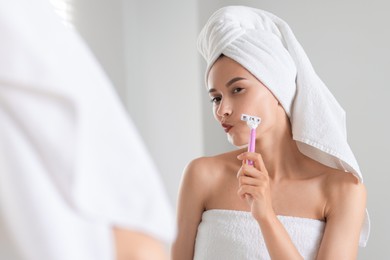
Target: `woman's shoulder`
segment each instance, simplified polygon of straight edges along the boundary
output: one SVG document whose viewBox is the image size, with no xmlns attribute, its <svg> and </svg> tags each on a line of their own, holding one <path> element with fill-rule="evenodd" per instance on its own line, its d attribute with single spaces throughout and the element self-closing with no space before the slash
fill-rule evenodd
<svg viewBox="0 0 390 260">
<path fill-rule="evenodd" d="M 326 191 L 331 194 L 336 194 L 342 192 L 342 193 L 346 192 L 350 192 L 354 190 L 359 191 L 361 191 L 365 189 L 364 184 L 360 182 L 360 180 L 353 174 L 349 172 L 345 172 L 341 170 L 333 169 L 331 169 L 326 172 L 326 176 L 324 179 L 324 183 L 325 191 Z"/>
<path fill-rule="evenodd" d="M 195 171 L 197 172 L 199 171 L 203 172 L 214 171 L 220 169 L 222 169 L 228 167 L 232 164 L 237 164 L 238 161 L 237 156 L 243 151 L 239 150 L 233 150 L 235 151 L 231 151 L 211 156 L 205 156 L 196 158 L 190 161 L 187 165 L 185 169 L 185 171 L 189 171 L 191 172 Z"/>
<path fill-rule="evenodd" d="M 214 165 L 216 160 L 215 156 L 201 156 L 203 157 L 199 157 L 192 160 L 187 164 L 185 168 L 185 172 L 190 172 L 202 170 L 206 170 Z"/>
<path fill-rule="evenodd" d="M 230 161 L 234 156 L 235 153 L 230 152 L 213 156 L 205 156 L 196 158 L 190 161 L 186 166 L 183 173 L 181 183 L 181 197 L 186 197 L 190 202 L 199 201 L 201 205 L 205 205 L 205 204 L 212 193 L 215 189 L 216 185 L 218 185 L 224 177 L 225 170 L 231 162 Z"/>
<path fill-rule="evenodd" d="M 190 161 L 187 165 L 184 170 L 184 174 L 192 178 L 201 179 L 205 178 L 209 179 L 217 176 L 221 173 L 224 173 L 229 167 L 233 167 L 240 163 L 237 158 L 237 155 L 241 153 L 241 150 L 235 150 L 224 153 L 211 156 L 205 156 L 196 158 Z"/>
<path fill-rule="evenodd" d="M 308 167 L 308 173 L 309 179 L 315 179 L 317 184 L 320 184 L 322 192 L 326 195 L 331 196 L 335 194 L 353 192 L 354 190 L 359 191 L 364 190 L 364 186 L 357 176 L 350 172 L 345 171 L 327 166 L 309 158 L 309 162 L 311 167 Z"/>
<path fill-rule="evenodd" d="M 351 173 L 335 169 L 333 169 L 328 171 L 324 180 L 324 191 L 328 202 L 327 209 L 329 212 L 337 208 L 347 208 L 354 204 L 365 204 L 366 196 L 366 190 L 365 186 L 356 176 Z"/>
</svg>

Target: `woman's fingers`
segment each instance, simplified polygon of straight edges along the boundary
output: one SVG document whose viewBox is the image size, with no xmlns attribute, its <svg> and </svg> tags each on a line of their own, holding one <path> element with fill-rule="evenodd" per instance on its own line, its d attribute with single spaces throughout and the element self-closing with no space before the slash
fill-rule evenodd
<svg viewBox="0 0 390 260">
<path fill-rule="evenodd" d="M 261 188 L 266 188 L 268 184 L 268 181 L 267 176 L 260 176 L 259 178 L 255 178 L 248 176 L 240 176 L 238 179 L 238 183 L 240 188 L 244 186 L 249 186 Z"/>
<path fill-rule="evenodd" d="M 260 171 L 254 167 L 253 166 L 244 164 L 240 169 L 237 174 L 237 178 L 239 178 L 241 176 L 248 176 L 254 178 L 261 178 L 261 176 L 267 176 L 267 174 L 266 174 L 261 171 Z"/>
<path fill-rule="evenodd" d="M 253 198 L 259 198 L 264 197 L 269 184 L 268 173 L 265 167 L 262 159 L 260 154 L 254 153 L 246 152 L 238 156 L 238 159 L 245 161 L 246 160 L 253 160 L 255 168 L 251 165 L 248 165 L 244 163 L 238 172 L 237 176 L 239 183 L 239 187 L 238 194 L 241 198 L 245 198 L 248 195 Z"/>
<path fill-rule="evenodd" d="M 245 185 L 258 186 L 259 184 L 259 180 L 252 177 L 244 176 L 240 176 L 238 180 L 239 180 L 239 186 Z"/>
<path fill-rule="evenodd" d="M 263 197 L 264 199 L 264 194 L 260 189 L 259 191 L 259 187 L 250 185 L 243 185 L 238 189 L 237 193 L 241 198 L 245 198 L 247 194 L 248 195 L 254 199 L 259 199 Z"/>
<path fill-rule="evenodd" d="M 241 160 L 245 161 L 250 160 L 254 162 L 254 167 L 260 171 L 264 172 L 264 173 L 268 174 L 263 160 L 261 155 L 257 153 L 247 152 L 245 152 L 241 154 L 236 157 L 240 160 Z"/>
<path fill-rule="evenodd" d="M 242 167 L 242 171 L 238 177 L 238 181 L 239 187 L 238 193 L 242 198 L 246 197 L 243 195 L 248 194 L 254 197 L 258 197 L 260 196 L 254 194 L 263 194 L 267 188 L 268 184 L 268 176 L 263 174 L 253 167 L 251 166 Z M 247 167 L 249 171 L 245 171 L 246 167 Z"/>
<path fill-rule="evenodd" d="M 254 162 L 254 166 L 243 163 L 237 175 L 239 187 L 237 193 L 240 198 L 245 200 L 251 208 L 252 215 L 257 219 L 261 219 L 265 216 L 267 212 L 273 212 L 270 190 L 270 186 L 268 172 L 264 164 L 264 162 L 260 154 L 254 153 L 246 152 L 236 157 L 239 159 L 244 161 L 250 160 Z"/>
</svg>

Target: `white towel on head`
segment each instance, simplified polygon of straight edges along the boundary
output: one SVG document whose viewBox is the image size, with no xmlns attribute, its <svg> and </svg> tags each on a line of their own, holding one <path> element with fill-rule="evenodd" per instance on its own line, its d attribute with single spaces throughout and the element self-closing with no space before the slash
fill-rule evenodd
<svg viewBox="0 0 390 260">
<path fill-rule="evenodd" d="M 315 72 L 304 50 L 295 37 L 287 23 L 278 17 L 268 12 L 253 8 L 241 6 L 230 6 L 219 9 L 211 16 L 199 35 L 198 43 L 199 50 L 207 62 L 206 77 L 206 85 L 209 71 L 211 67 L 218 58 L 222 54 L 238 62 L 269 88 L 284 108 L 291 121 L 293 138 L 297 142 L 299 150 L 304 154 L 328 166 L 350 172 L 363 181 L 362 175 L 357 162 L 347 142 L 345 118 L 345 112 Z M 365 246 L 369 232 L 369 221 L 367 213 L 361 236 L 360 245 Z"/>
</svg>

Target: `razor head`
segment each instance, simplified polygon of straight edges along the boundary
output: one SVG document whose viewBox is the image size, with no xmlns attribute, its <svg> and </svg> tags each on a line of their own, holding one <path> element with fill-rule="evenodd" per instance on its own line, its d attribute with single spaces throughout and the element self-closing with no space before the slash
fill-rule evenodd
<svg viewBox="0 0 390 260">
<path fill-rule="evenodd" d="M 244 121 L 246 121 L 248 126 L 253 129 L 257 128 L 257 127 L 260 123 L 261 122 L 261 118 L 255 116 L 251 116 L 246 114 L 242 114 L 241 116 L 241 120 Z"/>
</svg>

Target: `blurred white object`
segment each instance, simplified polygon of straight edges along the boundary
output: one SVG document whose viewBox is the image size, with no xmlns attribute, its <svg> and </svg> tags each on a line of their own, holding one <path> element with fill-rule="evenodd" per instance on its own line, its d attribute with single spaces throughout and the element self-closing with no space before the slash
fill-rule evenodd
<svg viewBox="0 0 390 260">
<path fill-rule="evenodd" d="M 113 245 L 112 226 L 141 231 L 165 242 L 170 243 L 175 235 L 173 215 L 157 171 L 148 153 L 107 78 L 91 53 L 76 33 L 65 28 L 55 14 L 47 0 L 0 0 L 0 226 L 0 259 L 63 260 L 113 259 L 115 254 Z"/>
</svg>

